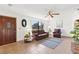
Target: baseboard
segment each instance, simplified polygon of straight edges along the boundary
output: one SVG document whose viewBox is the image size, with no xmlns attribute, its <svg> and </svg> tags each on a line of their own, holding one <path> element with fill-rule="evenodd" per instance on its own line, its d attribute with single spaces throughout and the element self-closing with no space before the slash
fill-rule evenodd
<svg viewBox="0 0 79 59">
<path fill-rule="evenodd" d="M 73 37 L 65 36 L 60 36 L 63 38 L 71 38 Z"/>
</svg>

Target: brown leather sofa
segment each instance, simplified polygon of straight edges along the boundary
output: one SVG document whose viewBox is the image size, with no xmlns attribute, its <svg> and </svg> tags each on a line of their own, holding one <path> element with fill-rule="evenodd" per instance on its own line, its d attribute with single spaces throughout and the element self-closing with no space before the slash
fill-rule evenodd
<svg viewBox="0 0 79 59">
<path fill-rule="evenodd" d="M 49 36 L 48 32 L 46 32 L 43 30 L 39 30 L 31 32 L 33 33 L 33 36 L 35 40 L 40 40 L 48 37 Z"/>
</svg>

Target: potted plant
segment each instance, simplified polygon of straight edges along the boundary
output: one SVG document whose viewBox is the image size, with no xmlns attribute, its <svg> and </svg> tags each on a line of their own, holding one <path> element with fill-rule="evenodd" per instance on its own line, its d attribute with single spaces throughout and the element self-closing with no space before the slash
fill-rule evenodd
<svg viewBox="0 0 79 59">
<path fill-rule="evenodd" d="M 24 37 L 24 42 L 28 42 L 30 39 L 30 34 L 31 33 L 27 32 Z"/>
<path fill-rule="evenodd" d="M 73 52 L 78 53 L 79 53 L 79 20 L 76 20 L 75 22 L 73 31 L 69 32 L 72 34 L 72 39 L 73 37 L 74 42 L 72 42 L 71 47 L 73 51 Z"/>
<path fill-rule="evenodd" d="M 77 43 L 75 44 L 79 44 L 79 20 L 75 20 L 77 21 L 75 22 L 73 31 L 71 31 L 72 37 L 73 39 L 74 37 L 74 41 Z"/>
</svg>

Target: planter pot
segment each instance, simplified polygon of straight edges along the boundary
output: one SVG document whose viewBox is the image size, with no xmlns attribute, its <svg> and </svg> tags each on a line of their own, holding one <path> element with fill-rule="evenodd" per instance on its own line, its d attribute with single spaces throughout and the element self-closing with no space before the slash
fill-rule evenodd
<svg viewBox="0 0 79 59">
<path fill-rule="evenodd" d="M 71 42 L 71 49 L 73 53 L 78 54 L 79 54 L 79 43 L 77 42 Z"/>
<path fill-rule="evenodd" d="M 32 42 L 28 39 L 24 39 L 24 42 L 27 43 Z"/>
<path fill-rule="evenodd" d="M 25 43 L 32 42 L 32 37 L 27 37 L 29 38 L 24 38 L 24 41 Z"/>
</svg>

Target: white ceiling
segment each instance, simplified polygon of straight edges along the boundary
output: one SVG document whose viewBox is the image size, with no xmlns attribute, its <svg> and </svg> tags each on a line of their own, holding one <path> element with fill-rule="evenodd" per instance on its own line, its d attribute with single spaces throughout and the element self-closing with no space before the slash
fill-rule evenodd
<svg viewBox="0 0 79 59">
<path fill-rule="evenodd" d="M 41 18 L 41 17 L 46 15 L 49 9 L 51 9 L 55 11 L 56 12 L 62 13 L 64 11 L 73 10 L 77 10 L 78 7 L 79 9 L 79 4 L 12 4 L 12 6 L 8 6 L 8 4 L 1 4 L 0 7 L 1 7 L 0 10 L 2 7 L 2 9 L 11 11 L 21 14 L 27 15 L 32 17 Z"/>
</svg>

